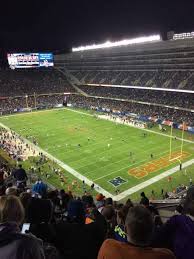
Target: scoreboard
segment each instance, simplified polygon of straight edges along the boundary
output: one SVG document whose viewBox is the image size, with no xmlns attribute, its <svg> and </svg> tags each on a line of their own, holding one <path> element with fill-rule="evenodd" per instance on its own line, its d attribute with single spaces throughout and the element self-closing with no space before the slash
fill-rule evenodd
<svg viewBox="0 0 194 259">
<path fill-rule="evenodd" d="M 45 67 L 50 67 L 54 66 L 53 55 L 52 53 L 13 53 L 11 54 L 7 54 L 8 63 L 11 69 L 19 68 L 26 68 Z"/>
</svg>

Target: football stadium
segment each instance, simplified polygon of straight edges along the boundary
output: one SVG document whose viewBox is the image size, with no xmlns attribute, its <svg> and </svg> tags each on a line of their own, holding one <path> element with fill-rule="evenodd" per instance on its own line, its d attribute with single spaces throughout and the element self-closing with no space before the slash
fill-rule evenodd
<svg viewBox="0 0 194 259">
<path fill-rule="evenodd" d="M 89 189 L 93 186 L 92 190 L 109 196 L 118 201 L 130 197 L 138 197 L 140 192 L 146 188 L 150 196 L 153 191 L 157 199 L 161 198 L 161 190 L 173 193 L 179 184 L 185 184 L 193 179 L 192 173 L 194 142 L 193 113 L 192 109 L 193 95 L 191 86 L 193 73 L 189 70 L 193 63 L 187 63 L 186 55 L 192 55 L 191 43 L 194 39 L 184 39 L 184 44 L 189 46 L 181 50 L 182 41 L 161 41 L 159 34 L 146 37 L 134 39 L 138 42 L 135 46 L 128 41 L 116 42 L 93 46 L 92 51 L 88 45 L 82 49 L 74 48 L 71 54 L 62 55 L 55 55 L 53 62 L 52 53 L 38 55 L 43 59 L 48 59 L 50 66 L 43 70 L 23 70 L 25 66 L 36 67 L 35 54 L 8 54 L 8 60 L 12 69 L 8 71 L 2 71 L 2 77 L 7 73 L 18 84 L 16 96 L 6 96 L 6 92 L 2 92 L 1 127 L 8 131 L 12 130 L 19 137 L 33 145 L 33 149 L 41 151 L 58 169 L 62 170 L 66 181 L 59 175 L 50 175 L 47 182 L 55 187 L 63 186 L 79 193 L 83 193 L 83 180 L 85 184 L 84 188 Z M 29 161 L 24 163 L 29 167 L 36 167 L 30 156 L 27 156 Z M 23 79 L 25 90 L 21 86 L 21 77 Z M 25 81 L 31 87 L 26 89 Z M 186 71 L 180 67 L 189 67 Z M 46 179 L 46 174 L 42 173 L 42 177 Z"/>
<path fill-rule="evenodd" d="M 164 37 L 160 33 L 156 33 L 116 40 L 101 41 L 90 44 L 72 44 L 70 51 L 11 51 L 6 53 L 5 66 L 0 67 L 0 257 L 4 259 L 108 259 L 131 258 L 160 259 L 193 259 L 194 205 L 194 32 L 178 33 L 171 31 Z"/>
</svg>

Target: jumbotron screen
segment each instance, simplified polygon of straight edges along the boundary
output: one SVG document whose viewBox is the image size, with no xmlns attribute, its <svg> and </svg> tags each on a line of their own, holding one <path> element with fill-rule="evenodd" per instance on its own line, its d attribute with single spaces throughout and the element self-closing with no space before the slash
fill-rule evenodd
<svg viewBox="0 0 194 259">
<path fill-rule="evenodd" d="M 27 68 L 44 67 L 50 67 L 54 66 L 53 55 L 52 53 L 13 53 L 7 55 L 9 67 L 13 69 L 18 68 Z"/>
</svg>

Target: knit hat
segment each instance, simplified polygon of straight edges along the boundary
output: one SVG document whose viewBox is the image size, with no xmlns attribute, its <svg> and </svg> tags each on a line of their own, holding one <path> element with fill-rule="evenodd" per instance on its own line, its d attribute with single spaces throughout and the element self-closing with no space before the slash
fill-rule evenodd
<svg viewBox="0 0 194 259">
<path fill-rule="evenodd" d="M 96 195 L 96 199 L 97 201 L 101 201 L 104 200 L 105 196 L 102 196 L 104 195 L 100 193 Z"/>
</svg>

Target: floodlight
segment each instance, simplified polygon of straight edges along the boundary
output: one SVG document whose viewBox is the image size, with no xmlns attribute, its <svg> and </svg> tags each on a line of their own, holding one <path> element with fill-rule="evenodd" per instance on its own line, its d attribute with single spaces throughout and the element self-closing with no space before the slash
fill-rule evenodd
<svg viewBox="0 0 194 259">
<path fill-rule="evenodd" d="M 84 46 L 76 47 L 77 48 L 72 48 L 73 53 L 74 52 L 88 50 L 96 49 L 107 48 L 120 46 L 133 45 L 133 44 L 146 43 L 158 41 L 162 40 L 161 39 L 160 35 L 150 35 L 152 36 L 137 37 L 139 38 L 129 39 L 125 39 L 120 41 L 114 42 L 107 41 L 104 43 L 100 44 L 96 44 Z"/>
</svg>

